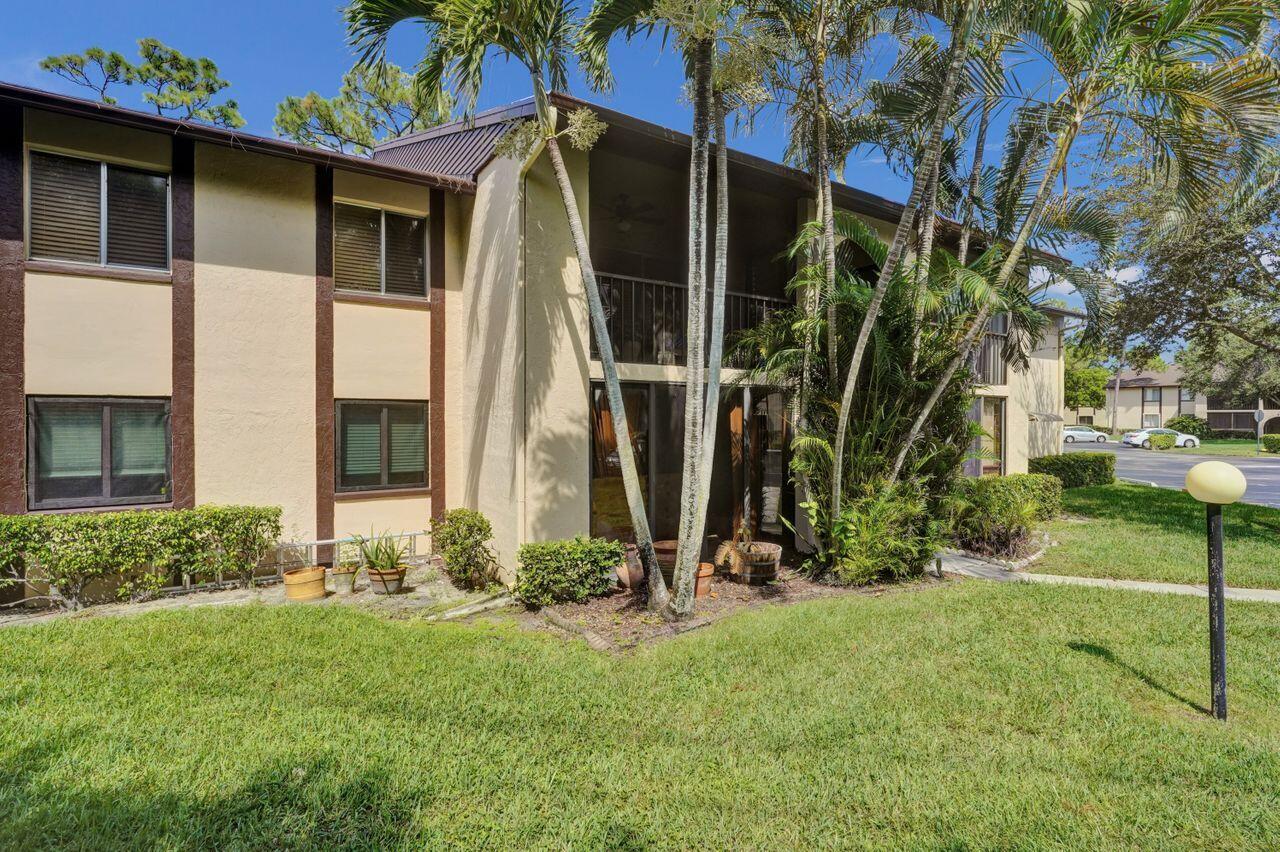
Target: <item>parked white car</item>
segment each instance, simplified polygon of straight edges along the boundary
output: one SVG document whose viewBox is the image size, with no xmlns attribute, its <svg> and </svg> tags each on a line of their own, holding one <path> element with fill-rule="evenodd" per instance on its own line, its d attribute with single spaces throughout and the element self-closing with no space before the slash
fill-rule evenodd
<svg viewBox="0 0 1280 852">
<path fill-rule="evenodd" d="M 1147 448 L 1151 448 L 1151 438 L 1156 435 L 1164 435 L 1173 436 L 1175 447 L 1198 447 L 1200 443 L 1199 439 L 1192 435 L 1181 433 L 1171 429 L 1159 428 L 1150 428 L 1126 433 L 1122 438 L 1123 444 Z"/>
<path fill-rule="evenodd" d="M 1104 443 L 1108 440 L 1107 435 L 1088 426 L 1082 425 L 1073 425 L 1071 426 L 1065 426 L 1063 430 L 1063 439 L 1065 443 L 1088 442 Z"/>
</svg>

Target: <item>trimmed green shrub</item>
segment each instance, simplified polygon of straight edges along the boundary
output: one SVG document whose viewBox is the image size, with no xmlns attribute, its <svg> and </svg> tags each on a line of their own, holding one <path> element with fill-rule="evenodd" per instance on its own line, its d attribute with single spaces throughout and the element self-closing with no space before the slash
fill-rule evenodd
<svg viewBox="0 0 1280 852">
<path fill-rule="evenodd" d="M 487 544 L 493 537 L 491 524 L 481 512 L 460 508 L 445 512 L 439 520 L 432 523 L 431 530 L 433 549 L 443 560 L 445 572 L 455 581 L 468 589 L 482 589 L 498 581 L 499 566 L 495 555 Z"/>
<path fill-rule="evenodd" d="M 1062 483 L 1064 488 L 1072 488 L 1113 484 L 1115 480 L 1115 455 L 1104 452 L 1075 452 L 1029 459 L 1028 469 L 1031 473 L 1046 474 L 1057 477 Z"/>
<path fill-rule="evenodd" d="M 517 557 L 519 564 L 514 591 L 515 597 L 530 606 L 538 607 L 560 602 L 583 602 L 592 597 L 606 594 L 616 583 L 616 567 L 623 561 L 625 554 L 623 544 L 605 539 L 579 536 L 572 539 L 530 543 L 520 546 Z"/>
<path fill-rule="evenodd" d="M 1269 434 L 1262 436 L 1263 449 L 1267 452 L 1276 453 L 1280 453 L 1280 435 Z"/>
<path fill-rule="evenodd" d="M 950 518 L 952 537 L 956 544 L 966 550 L 987 555 L 1020 556 L 1030 539 L 1035 522 L 1055 516 L 1061 510 L 1061 483 L 1055 477 L 1041 474 L 1003 476 L 984 476 L 960 481 L 950 503 Z"/>
<path fill-rule="evenodd" d="M 112 584 L 121 598 L 140 599 L 152 596 L 178 575 L 187 574 L 196 582 L 230 578 L 248 582 L 264 556 L 277 541 L 281 533 L 280 507 L 228 506 L 205 506 L 186 510 L 154 510 L 52 515 L 7 516 L 0 519 L 0 568 L 8 582 L 48 583 L 52 599 L 73 610 L 84 606 L 87 586 L 97 581 Z"/>
<path fill-rule="evenodd" d="M 1165 428 L 1172 429 L 1182 433 L 1192 435 L 1202 440 L 1209 437 L 1213 431 L 1207 419 L 1192 415 L 1184 414 L 1172 417 L 1166 421 Z"/>
<path fill-rule="evenodd" d="M 1220 440 L 1231 440 L 1235 439 L 1248 440 L 1256 439 L 1256 432 L 1251 429 L 1244 430 L 1224 429 L 1216 429 L 1211 431 L 1210 438 Z"/>
<path fill-rule="evenodd" d="M 1150 445 L 1149 449 L 1162 451 L 1172 449 L 1175 444 L 1175 437 L 1171 435 L 1161 435 L 1152 435 L 1148 440 Z"/>
<path fill-rule="evenodd" d="M 1025 474 L 1010 474 L 1000 477 L 991 477 L 988 488 L 1009 490 L 1019 499 L 1031 502 L 1035 507 L 1036 520 L 1050 520 L 1059 516 L 1062 511 L 1063 485 L 1057 477 L 1045 474 L 1029 473 Z"/>
</svg>

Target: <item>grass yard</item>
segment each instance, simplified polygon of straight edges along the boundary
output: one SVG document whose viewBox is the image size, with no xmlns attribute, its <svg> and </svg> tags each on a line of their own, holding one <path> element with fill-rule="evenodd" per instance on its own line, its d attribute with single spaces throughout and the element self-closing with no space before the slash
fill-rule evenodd
<svg viewBox="0 0 1280 852">
<path fill-rule="evenodd" d="M 1248 439 L 1203 439 L 1199 447 L 1191 448 L 1173 448 L 1163 452 L 1168 452 L 1180 454 L 1194 454 L 1239 457 L 1257 457 L 1274 459 L 1278 458 L 1275 454 L 1264 452 L 1259 456 L 1257 449 L 1257 441 Z"/>
<path fill-rule="evenodd" d="M 1205 511 L 1202 505 L 1184 492 L 1138 485 L 1118 484 L 1112 486 L 1069 489 L 1064 493 L 1064 507 L 1067 513 L 1085 517 L 1089 521 L 1061 520 L 1049 525 L 1050 533 L 1062 546 L 1050 549 L 1031 570 L 1041 573 L 1185 583 L 1206 583 Z M 1230 586 L 1280 589 L 1280 510 L 1238 503 L 1224 509 L 1226 581 Z"/>
<path fill-rule="evenodd" d="M 627 656 L 610 656 L 511 624 L 439 625 L 389 620 L 337 607 L 261 606 L 173 611 L 123 618 L 69 619 L 41 627 L 0 630 L 0 847 L 163 848 L 325 847 L 502 848 L 1064 847 L 1143 846 L 1226 848 L 1280 846 L 1280 668 L 1280 608 L 1263 604 L 1228 603 L 1232 722 L 1224 726 L 1207 717 L 1206 614 L 1201 600 L 1102 590 L 968 581 L 912 592 L 850 597 L 752 611 Z"/>
</svg>

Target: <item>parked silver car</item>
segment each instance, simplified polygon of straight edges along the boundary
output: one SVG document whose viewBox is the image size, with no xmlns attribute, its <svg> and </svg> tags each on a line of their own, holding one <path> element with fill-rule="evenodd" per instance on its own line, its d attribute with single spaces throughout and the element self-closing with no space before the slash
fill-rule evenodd
<svg viewBox="0 0 1280 852">
<path fill-rule="evenodd" d="M 1104 443 L 1108 440 L 1107 435 L 1092 428 L 1093 427 L 1082 425 L 1074 425 L 1070 426 L 1065 426 L 1063 430 L 1063 439 L 1065 443 L 1088 442 Z"/>
</svg>

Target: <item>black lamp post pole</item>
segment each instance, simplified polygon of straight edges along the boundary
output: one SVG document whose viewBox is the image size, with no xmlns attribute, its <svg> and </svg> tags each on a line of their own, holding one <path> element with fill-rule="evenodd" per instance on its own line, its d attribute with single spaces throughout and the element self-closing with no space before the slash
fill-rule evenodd
<svg viewBox="0 0 1280 852">
<path fill-rule="evenodd" d="M 1210 660 L 1212 691 L 1212 709 L 1215 718 L 1226 721 L 1227 715 L 1225 629 L 1223 532 L 1222 505 L 1206 504 L 1208 539 L 1208 587 L 1210 626 Z"/>
</svg>

